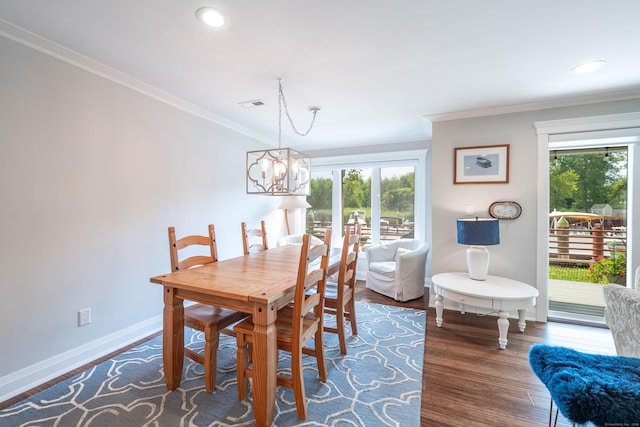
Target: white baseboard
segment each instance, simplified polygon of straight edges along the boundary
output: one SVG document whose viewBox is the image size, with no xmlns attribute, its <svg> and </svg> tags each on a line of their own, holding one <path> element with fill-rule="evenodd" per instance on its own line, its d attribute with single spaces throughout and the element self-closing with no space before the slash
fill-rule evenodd
<svg viewBox="0 0 640 427">
<path fill-rule="evenodd" d="M 0 378 L 0 403 L 64 374 L 155 333 L 162 330 L 162 314 L 101 338 L 14 372 Z"/>
</svg>

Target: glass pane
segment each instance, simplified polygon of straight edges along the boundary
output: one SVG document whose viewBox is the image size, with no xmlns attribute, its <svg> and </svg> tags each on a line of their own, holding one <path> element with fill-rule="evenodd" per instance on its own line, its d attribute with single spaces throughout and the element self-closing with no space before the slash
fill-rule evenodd
<svg viewBox="0 0 640 427">
<path fill-rule="evenodd" d="M 381 167 L 381 207 L 380 230 L 381 242 L 403 238 L 413 238 L 414 234 L 415 204 L 415 169 L 413 166 Z"/>
<path fill-rule="evenodd" d="M 342 212 L 343 224 L 348 225 L 354 225 L 359 223 L 361 227 L 361 235 L 360 251 L 364 251 L 370 241 L 371 233 L 371 169 L 346 169 L 341 171 L 342 181 L 342 201 L 343 205 Z"/>
<path fill-rule="evenodd" d="M 321 239 L 324 239 L 326 230 L 331 229 L 332 211 L 332 174 L 331 170 L 312 170 L 311 189 L 310 195 L 307 200 L 312 207 L 307 209 L 306 226 L 306 232 L 311 234 Z"/>
<path fill-rule="evenodd" d="M 628 157 L 627 148 L 623 146 L 550 151 L 549 168 L 549 202 L 551 211 L 549 217 L 549 311 L 602 318 L 604 314 L 604 302 L 600 285 L 607 283 L 626 285 L 627 211 L 627 173 Z"/>
</svg>

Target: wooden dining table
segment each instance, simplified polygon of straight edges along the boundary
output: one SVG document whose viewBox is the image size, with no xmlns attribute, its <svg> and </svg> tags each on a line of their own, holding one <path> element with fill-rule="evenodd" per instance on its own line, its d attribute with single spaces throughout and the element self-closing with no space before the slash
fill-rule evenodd
<svg viewBox="0 0 640 427">
<path fill-rule="evenodd" d="M 190 269 L 152 277 L 149 281 L 164 286 L 163 337 L 163 362 L 167 389 L 174 390 L 180 386 L 184 356 L 184 299 L 232 309 L 252 314 L 254 326 L 254 341 L 252 353 L 253 373 L 252 393 L 254 414 L 257 426 L 271 426 L 273 419 L 277 379 L 276 372 L 278 358 L 276 321 L 278 310 L 293 299 L 301 247 L 292 245 L 275 248 Z M 329 275 L 337 271 L 340 261 L 340 249 L 330 251 Z"/>
</svg>

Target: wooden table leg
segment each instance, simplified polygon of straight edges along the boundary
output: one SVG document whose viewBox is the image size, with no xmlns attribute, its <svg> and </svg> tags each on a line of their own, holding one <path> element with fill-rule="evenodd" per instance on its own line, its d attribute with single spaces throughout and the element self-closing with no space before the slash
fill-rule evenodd
<svg viewBox="0 0 640 427">
<path fill-rule="evenodd" d="M 184 311 L 183 300 L 175 297 L 173 288 L 164 287 L 163 335 L 163 365 L 167 389 L 174 390 L 180 385 L 184 359 Z"/>
<path fill-rule="evenodd" d="M 267 314 L 265 309 L 259 308 L 257 313 L 254 312 L 254 330 L 252 355 L 253 373 L 252 395 L 253 399 L 253 408 L 257 427 L 266 427 L 272 425 L 275 405 L 275 398 L 277 381 L 276 372 L 278 358 L 277 341 L 277 331 L 275 324 L 276 313 L 271 312 Z"/>
</svg>

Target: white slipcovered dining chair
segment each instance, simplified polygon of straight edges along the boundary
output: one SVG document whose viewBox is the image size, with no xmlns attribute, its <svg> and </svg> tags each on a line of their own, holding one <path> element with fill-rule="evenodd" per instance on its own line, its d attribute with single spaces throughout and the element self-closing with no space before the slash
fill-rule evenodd
<svg viewBox="0 0 640 427">
<path fill-rule="evenodd" d="M 605 322 L 611 331 L 616 349 L 617 354 L 621 356 L 636 357 L 640 358 L 640 290 L 637 289 L 640 285 L 640 266 L 635 270 L 635 289 L 631 289 L 621 285 L 611 284 L 603 286 L 603 293 L 605 301 Z"/>
<path fill-rule="evenodd" d="M 303 234 L 295 234 L 293 235 L 286 235 L 280 238 L 277 243 L 277 247 L 292 245 L 302 245 L 303 238 Z M 310 234 L 310 240 L 312 245 L 316 245 L 324 243 L 322 240 Z"/>
<path fill-rule="evenodd" d="M 400 239 L 367 248 L 366 253 L 368 266 L 366 280 L 366 287 L 381 294 L 402 302 L 418 298 L 424 295 L 426 264 L 429 247 L 428 243 L 415 239 Z"/>
</svg>

